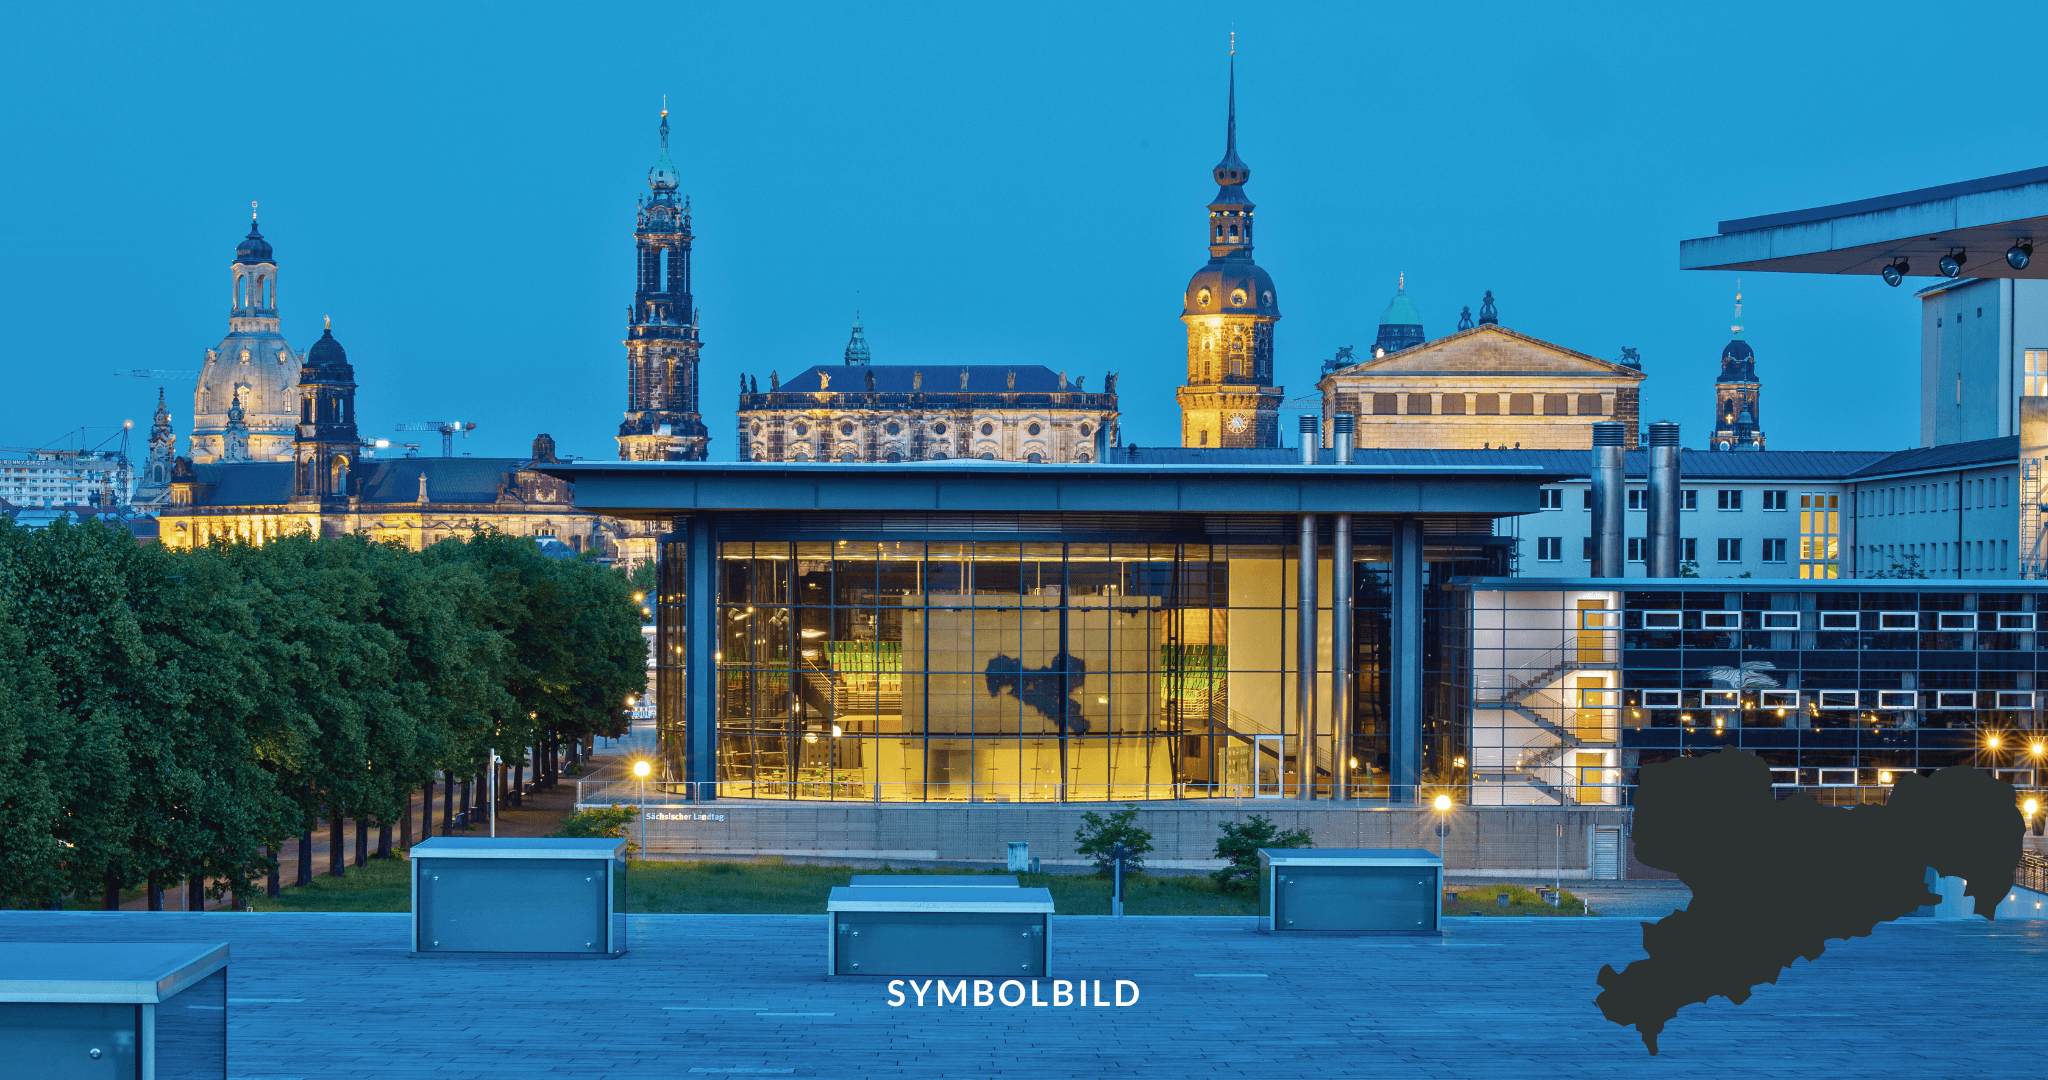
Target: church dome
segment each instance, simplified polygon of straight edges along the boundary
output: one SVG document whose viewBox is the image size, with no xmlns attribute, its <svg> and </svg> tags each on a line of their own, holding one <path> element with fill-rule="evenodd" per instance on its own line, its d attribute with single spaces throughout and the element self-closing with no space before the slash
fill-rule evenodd
<svg viewBox="0 0 2048 1080">
<path fill-rule="evenodd" d="M 1224 258 L 1212 260 L 1192 277 L 1185 291 L 1183 315 L 1254 315 L 1278 317 L 1277 297 L 1270 274 L 1248 258 Z"/>
<path fill-rule="evenodd" d="M 256 222 L 252 219 L 250 232 L 236 249 L 236 262 L 252 264 L 273 262 L 272 247 L 261 234 Z"/>
<path fill-rule="evenodd" d="M 300 384 L 353 382 L 353 373 L 343 348 L 334 338 L 330 327 L 323 332 L 323 336 L 309 349 L 300 376 Z"/>
</svg>

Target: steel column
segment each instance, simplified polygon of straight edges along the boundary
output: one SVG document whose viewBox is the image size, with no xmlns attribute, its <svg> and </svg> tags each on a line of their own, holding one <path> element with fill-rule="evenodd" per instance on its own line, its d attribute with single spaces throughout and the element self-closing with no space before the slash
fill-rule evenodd
<svg viewBox="0 0 2048 1080">
<path fill-rule="evenodd" d="M 1332 734 L 1333 776 L 1332 799 L 1348 799 L 1351 776 L 1349 763 L 1353 745 L 1353 598 L 1355 578 L 1352 562 L 1352 515 L 1336 514 L 1333 521 L 1332 584 Z"/>
<path fill-rule="evenodd" d="M 1297 655 L 1296 659 L 1298 732 L 1297 744 L 1298 794 L 1304 800 L 1313 799 L 1315 733 L 1315 680 L 1317 672 L 1318 537 L 1316 514 L 1303 514 L 1300 518 L 1297 593 Z"/>
<path fill-rule="evenodd" d="M 1392 524 L 1392 609 L 1388 672 L 1390 705 L 1389 776 L 1389 799 L 1395 803 L 1415 801 L 1418 796 L 1422 761 L 1421 734 L 1422 723 L 1424 570 L 1422 524 L 1412 519 L 1400 519 Z"/>
</svg>

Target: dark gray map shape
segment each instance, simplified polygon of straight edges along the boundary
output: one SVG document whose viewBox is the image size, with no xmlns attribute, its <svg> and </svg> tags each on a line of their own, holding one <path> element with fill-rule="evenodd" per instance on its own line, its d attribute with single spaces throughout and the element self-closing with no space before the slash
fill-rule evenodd
<svg viewBox="0 0 2048 1080">
<path fill-rule="evenodd" d="M 1944 769 L 1929 777 L 1902 773 L 1884 806 L 1824 807 L 1802 794 L 1779 800 L 1771 792 L 1769 767 L 1753 754 L 1725 747 L 1717 754 L 1684 758 L 1642 767 L 1633 820 L 1636 860 L 1677 874 L 1693 891 L 1689 907 L 1643 928 L 1644 960 L 1600 970 L 1597 1004 L 1609 1021 L 1637 1028 L 1650 1054 L 1658 1053 L 1658 1035 L 1680 1008 L 1721 995 L 1740 1005 L 1758 984 L 1771 983 L 1799 956 L 1814 962 L 1829 941 L 1869 935 L 1877 923 L 1898 919 L 1940 899 L 1926 889 L 1925 869 L 1966 879 L 1976 914 L 1989 918 L 2013 885 L 2025 828 L 2010 785 L 1968 765 Z"/>
</svg>

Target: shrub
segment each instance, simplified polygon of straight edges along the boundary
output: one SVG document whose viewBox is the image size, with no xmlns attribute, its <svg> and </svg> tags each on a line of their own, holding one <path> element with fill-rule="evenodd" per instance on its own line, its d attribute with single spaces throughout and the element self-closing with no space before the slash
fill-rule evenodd
<svg viewBox="0 0 2048 1080">
<path fill-rule="evenodd" d="M 1262 848 L 1295 848 L 1312 846 L 1311 831 L 1297 829 L 1281 831 L 1264 815 L 1254 814 L 1243 823 L 1224 822 L 1220 826 L 1221 834 L 1215 846 L 1215 856 L 1229 860 L 1230 865 L 1209 875 L 1224 889 L 1253 887 L 1259 874 L 1258 851 Z"/>
<path fill-rule="evenodd" d="M 622 838 L 638 812 L 637 808 L 629 806 L 615 806 L 581 811 L 566 816 L 559 830 L 552 835 L 558 838 Z"/>
<path fill-rule="evenodd" d="M 1139 809 L 1136 804 L 1126 804 L 1125 808 L 1105 817 L 1090 811 L 1081 815 L 1082 826 L 1076 833 L 1077 853 L 1094 858 L 1098 873 L 1112 873 L 1112 846 L 1120 841 L 1125 851 L 1125 867 L 1128 872 L 1142 872 L 1144 856 L 1152 850 L 1151 833 L 1137 826 L 1135 822 Z"/>
</svg>

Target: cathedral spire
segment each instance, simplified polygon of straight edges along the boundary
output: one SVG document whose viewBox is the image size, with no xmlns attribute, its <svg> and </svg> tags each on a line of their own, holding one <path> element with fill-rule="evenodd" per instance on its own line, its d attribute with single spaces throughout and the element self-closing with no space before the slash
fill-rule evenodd
<svg viewBox="0 0 2048 1080">
<path fill-rule="evenodd" d="M 846 366 L 867 366 L 871 359 L 871 350 L 864 336 L 863 326 L 858 311 L 852 327 L 850 340 L 843 355 Z"/>
<path fill-rule="evenodd" d="M 1741 340 L 1743 329 L 1741 282 L 1738 278 L 1736 293 L 1733 324 L 1731 328 L 1733 337 Z"/>
<path fill-rule="evenodd" d="M 679 187 L 679 173 L 670 156 L 669 147 L 670 128 L 668 118 L 669 112 L 664 98 L 664 105 L 660 114 L 661 119 L 659 127 L 660 148 L 656 163 L 649 170 L 648 181 L 650 188 L 659 196 L 672 193 Z"/>
</svg>

